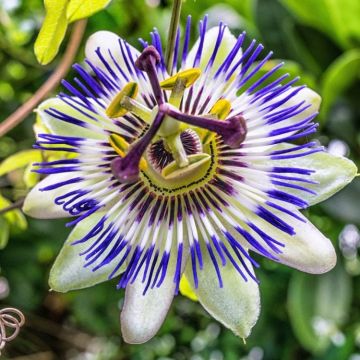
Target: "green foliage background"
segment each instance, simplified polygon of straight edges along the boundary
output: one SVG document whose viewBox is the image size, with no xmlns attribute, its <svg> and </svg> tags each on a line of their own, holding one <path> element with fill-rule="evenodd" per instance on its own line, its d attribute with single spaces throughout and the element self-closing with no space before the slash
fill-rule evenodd
<svg viewBox="0 0 360 360">
<path fill-rule="evenodd" d="M 355 180 L 349 187 L 331 199 L 307 211 L 307 215 L 333 242 L 339 256 L 339 265 L 331 273 L 319 277 L 306 275 L 266 260 L 260 260 L 262 266 L 258 273 L 261 282 L 262 310 L 260 319 L 246 344 L 207 315 L 200 305 L 180 296 L 176 298 L 169 315 L 157 337 L 145 345 L 132 346 L 122 343 L 119 332 L 119 313 L 124 293 L 115 289 L 115 282 L 109 282 L 90 289 L 63 294 L 49 293 L 47 282 L 49 269 L 67 234 L 63 221 L 38 221 L 24 218 L 18 210 L 0 218 L 0 281 L 0 308 L 9 305 L 18 307 L 26 312 L 27 324 L 20 336 L 5 349 L 4 358 L 23 359 L 97 359 L 102 360 L 123 359 L 146 360 L 157 359 L 226 360 L 297 359 L 360 360 L 360 261 L 358 257 L 360 216 L 360 180 Z M 360 2 L 356 0 L 331 1 L 327 0 L 230 0 L 221 2 L 213 0 L 188 0 L 184 2 L 182 22 L 190 13 L 196 22 L 206 13 L 210 14 L 211 25 L 224 20 L 236 34 L 244 30 L 275 52 L 274 60 L 287 59 L 285 71 L 300 76 L 302 81 L 323 95 L 323 106 L 319 116 L 320 128 L 317 138 L 332 150 L 350 157 L 359 165 L 360 153 L 360 21 Z M 0 0 L 0 120 L 4 119 L 31 96 L 52 73 L 64 49 L 64 43 L 55 62 L 45 67 L 38 64 L 34 55 L 33 46 L 44 16 L 43 2 L 39 0 Z M 170 2 L 151 0 L 114 0 L 107 9 L 91 17 L 86 32 L 87 36 L 102 28 L 116 32 L 134 45 L 140 36 L 146 39 L 154 24 L 165 37 L 170 16 Z M 0 209 L 24 196 L 35 180 L 25 167 L 29 161 L 22 156 L 0 165 Z M 18 151 L 30 149 L 34 139 L 32 128 L 36 117 L 32 114 L 19 126 L 0 140 L 0 158 L 4 160 Z M 83 48 L 78 52 L 78 61 L 82 60 Z"/>
</svg>

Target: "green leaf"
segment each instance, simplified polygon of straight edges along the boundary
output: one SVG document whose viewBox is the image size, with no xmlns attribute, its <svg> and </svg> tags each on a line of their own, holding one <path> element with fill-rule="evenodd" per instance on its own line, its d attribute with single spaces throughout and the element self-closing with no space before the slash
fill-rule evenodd
<svg viewBox="0 0 360 360">
<path fill-rule="evenodd" d="M 321 116 L 325 117 L 336 98 L 349 88 L 360 76 L 360 49 L 354 49 L 356 50 L 351 50 L 344 53 L 333 62 L 324 73 L 322 81 L 322 90 L 323 102 Z"/>
<path fill-rule="evenodd" d="M 8 242 L 10 229 L 9 230 L 9 225 L 3 216 L 0 216 L 0 250 L 4 249 L 6 246 Z"/>
<path fill-rule="evenodd" d="M 67 9 L 67 18 L 69 23 L 85 18 L 87 18 L 107 7 L 111 0 L 70 0 Z"/>
<path fill-rule="evenodd" d="M 358 15 L 360 12 L 360 2 L 356 0 L 344 0 L 340 1 L 334 0 L 305 0 L 301 1 L 295 0 L 281 0 L 284 5 L 297 16 L 300 21 L 305 24 L 313 27 L 325 33 L 341 46 L 344 48 L 349 48 L 353 46 L 356 40 L 360 39 L 360 23 L 358 20 Z"/>
<path fill-rule="evenodd" d="M 63 40 L 67 29 L 68 23 L 66 16 L 69 0 L 44 0 L 46 15 L 39 34 L 35 43 L 34 50 L 36 57 L 40 64 L 45 65 L 51 62 L 55 57 Z"/>
<path fill-rule="evenodd" d="M 316 354 L 324 352 L 331 343 L 331 338 L 339 332 L 339 328 L 343 325 L 346 320 L 350 308 L 352 292 L 351 279 L 340 264 L 334 270 L 326 274 L 316 277 L 301 273 L 294 274 L 290 284 L 288 295 L 288 310 L 293 330 L 298 339 L 303 346 L 310 351 Z"/>
<path fill-rule="evenodd" d="M 0 165 L 0 176 L 4 176 L 3 175 L 15 170 L 22 168 L 34 162 L 36 162 L 41 161 L 42 157 L 41 155 L 41 151 L 37 150 L 24 150 L 12 155 L 4 160 Z"/>
<path fill-rule="evenodd" d="M 240 13 L 246 18 L 250 20 L 254 23 L 255 23 L 256 11 L 257 4 L 257 0 L 246 0 L 237 2 L 236 1 L 236 5 Z"/>
</svg>

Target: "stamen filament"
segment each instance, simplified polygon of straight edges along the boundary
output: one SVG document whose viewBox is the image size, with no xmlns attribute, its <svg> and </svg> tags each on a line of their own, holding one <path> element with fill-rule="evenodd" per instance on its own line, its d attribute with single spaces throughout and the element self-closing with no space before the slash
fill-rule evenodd
<svg viewBox="0 0 360 360">
<path fill-rule="evenodd" d="M 122 106 L 145 121 L 145 122 L 150 123 L 152 119 L 152 112 L 145 106 L 132 98 L 128 97 L 124 97 L 122 101 Z"/>
<path fill-rule="evenodd" d="M 180 107 L 184 92 L 186 88 L 184 79 L 178 79 L 172 91 L 169 99 L 169 103 L 177 108 L 181 108 Z"/>
</svg>

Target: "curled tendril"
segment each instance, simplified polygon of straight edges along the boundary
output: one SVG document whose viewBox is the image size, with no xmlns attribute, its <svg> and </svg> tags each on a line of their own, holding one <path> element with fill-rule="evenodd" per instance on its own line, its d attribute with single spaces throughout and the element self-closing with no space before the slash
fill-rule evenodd
<svg viewBox="0 0 360 360">
<path fill-rule="evenodd" d="M 5 347 L 7 343 L 13 340 L 18 336 L 20 329 L 25 323 L 25 318 L 21 311 L 17 309 L 13 308 L 5 308 L 0 311 L 0 355 L 1 351 Z"/>
</svg>

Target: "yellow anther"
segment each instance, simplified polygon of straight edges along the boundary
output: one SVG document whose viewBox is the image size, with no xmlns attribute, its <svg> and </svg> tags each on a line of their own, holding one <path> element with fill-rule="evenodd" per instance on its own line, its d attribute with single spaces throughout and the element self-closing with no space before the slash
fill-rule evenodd
<svg viewBox="0 0 360 360">
<path fill-rule="evenodd" d="M 221 120 L 225 120 L 228 116 L 231 110 L 231 104 L 228 100 L 224 99 L 221 99 L 217 101 L 210 111 L 211 116 L 212 115 L 216 115 L 217 119 Z"/>
<path fill-rule="evenodd" d="M 111 134 L 109 140 L 109 142 L 111 146 L 116 152 L 116 153 L 122 157 L 126 157 L 126 153 L 129 148 L 130 144 L 119 135 L 117 134 Z M 147 163 L 145 159 L 141 157 L 140 164 L 140 169 L 142 170 L 146 170 L 147 168 Z"/>
<path fill-rule="evenodd" d="M 201 70 L 197 68 L 192 68 L 194 69 L 190 69 L 182 71 L 167 79 L 161 82 L 160 85 L 163 89 L 168 90 L 172 90 L 181 82 L 184 87 L 187 88 L 194 84 L 196 80 L 200 77 L 201 73 Z"/>
<path fill-rule="evenodd" d="M 129 82 L 131 83 L 126 84 L 122 90 L 115 96 L 106 110 L 106 115 L 111 118 L 115 118 L 120 117 L 125 115 L 129 110 L 128 108 L 124 106 L 123 101 L 126 97 L 135 99 L 138 93 L 138 87 L 137 83 L 133 82 Z"/>
<path fill-rule="evenodd" d="M 111 134 L 109 140 L 110 144 L 112 147 L 116 152 L 116 153 L 122 157 L 124 157 L 127 149 L 129 148 L 129 145 L 120 135 L 116 134 Z"/>
<path fill-rule="evenodd" d="M 219 99 L 214 105 L 210 111 L 209 115 L 214 117 L 215 119 L 220 120 L 224 120 L 227 118 L 231 111 L 231 102 L 225 99 Z M 208 130 L 203 129 L 199 132 L 203 144 L 207 144 L 212 141 L 215 137 L 216 135 L 215 133 Z"/>
<path fill-rule="evenodd" d="M 140 162 L 139 166 L 141 170 L 146 170 L 148 166 L 147 164 L 147 160 L 146 162 L 145 158 L 142 157 L 140 161 Z"/>
<path fill-rule="evenodd" d="M 140 166 L 140 170 L 146 170 L 148 166 L 147 164 L 147 160 L 146 162 L 145 158 L 142 157 L 140 161 L 139 168 Z"/>
</svg>

